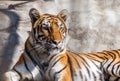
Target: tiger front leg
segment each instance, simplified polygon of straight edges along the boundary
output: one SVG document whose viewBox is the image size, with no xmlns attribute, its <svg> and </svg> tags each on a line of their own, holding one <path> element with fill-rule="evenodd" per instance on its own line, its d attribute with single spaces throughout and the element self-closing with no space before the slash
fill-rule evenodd
<svg viewBox="0 0 120 81">
<path fill-rule="evenodd" d="M 15 71 L 9 71 L 5 73 L 4 72 L 2 79 L 2 81 L 20 81 L 20 77 L 21 78 L 19 74 Z"/>
</svg>

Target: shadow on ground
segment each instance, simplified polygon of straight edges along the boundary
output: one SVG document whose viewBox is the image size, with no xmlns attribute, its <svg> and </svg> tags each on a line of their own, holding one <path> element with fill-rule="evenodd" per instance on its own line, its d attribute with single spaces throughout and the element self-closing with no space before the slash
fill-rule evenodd
<svg viewBox="0 0 120 81">
<path fill-rule="evenodd" d="M 13 10 L 17 7 L 19 7 L 27 3 L 32 1 L 25 1 L 27 2 L 22 2 L 17 4 L 13 4 L 9 5 L 7 9 L 0 8 L 0 78 L 2 74 L 11 68 L 11 64 L 13 63 L 13 58 L 17 47 L 20 42 L 19 40 L 19 36 L 17 32 L 17 30 L 19 26 L 20 22 L 20 17 L 21 19 L 20 15 L 19 15 Z M 0 80 L 1 81 L 1 77 Z"/>
<path fill-rule="evenodd" d="M 7 69 L 8 70 L 10 65 L 12 62 L 12 58 L 14 55 L 13 56 L 16 47 L 19 42 L 19 37 L 17 33 L 16 32 L 17 29 L 19 24 L 20 17 L 14 12 L 10 11 L 7 9 L 0 9 L 0 13 L 3 14 L 4 14 L 4 16 L 8 17 L 8 20 L 4 19 L 1 19 L 1 21 L 5 22 L 0 24 L 6 24 L 6 21 L 10 22 L 9 23 L 8 27 L 4 27 L 3 25 L 0 25 L 0 33 L 1 37 L 0 35 L 1 39 L 0 44 L 1 44 L 1 48 L 0 51 L 1 49 L 0 53 L 1 51 L 0 56 L 0 74 L 1 76 L 3 72 L 4 73 Z"/>
</svg>

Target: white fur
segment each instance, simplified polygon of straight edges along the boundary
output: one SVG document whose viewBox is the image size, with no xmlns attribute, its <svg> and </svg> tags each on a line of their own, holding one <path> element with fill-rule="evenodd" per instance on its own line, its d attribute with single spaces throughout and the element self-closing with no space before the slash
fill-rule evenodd
<svg viewBox="0 0 120 81">
<path fill-rule="evenodd" d="M 56 65 L 51 68 L 50 66 L 49 68 L 46 72 L 46 76 L 49 80 L 51 77 L 54 77 L 53 75 L 57 72 L 58 72 L 65 67 L 64 66 L 64 65 L 59 62 L 56 63 L 58 64 L 54 64 Z M 65 73 L 63 72 L 58 73 L 56 76 L 55 75 L 56 79 L 58 79 L 58 77 L 60 81 L 60 76 L 61 77 L 64 76 Z M 48 75 L 49 73 L 50 71 L 50 76 Z M 58 81 L 58 80 L 54 80 L 57 81 Z M 62 75 L 63 76 L 61 76 L 61 75 Z"/>
<path fill-rule="evenodd" d="M 10 71 L 5 73 L 5 78 L 4 76 L 5 81 L 19 81 L 20 79 L 19 73 L 18 75 L 15 71 Z"/>
<path fill-rule="evenodd" d="M 40 69 L 37 65 L 35 66 L 31 60 L 26 54 L 25 56 L 27 57 L 26 61 L 28 68 L 31 72 L 32 74 L 32 78 L 33 76 L 34 80 L 39 81 L 42 79 L 39 71 L 40 71 Z"/>
<path fill-rule="evenodd" d="M 27 76 L 28 79 L 32 79 L 32 75 L 30 73 L 26 68 L 24 64 L 22 64 L 17 66 L 16 65 L 15 70 L 16 70 L 20 73 L 21 73 L 23 79 L 25 79 Z"/>
</svg>

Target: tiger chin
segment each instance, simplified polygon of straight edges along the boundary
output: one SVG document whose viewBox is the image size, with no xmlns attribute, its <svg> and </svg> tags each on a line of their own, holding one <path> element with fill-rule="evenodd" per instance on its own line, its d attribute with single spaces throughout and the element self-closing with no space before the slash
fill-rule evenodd
<svg viewBox="0 0 120 81">
<path fill-rule="evenodd" d="M 42 14 L 36 9 L 32 8 L 29 13 L 31 19 L 32 27 L 28 38 L 25 43 L 25 48 L 19 59 L 12 69 L 4 74 L 3 77 L 3 81 L 119 81 L 120 79 L 120 50 L 116 50 L 99 52 L 95 53 L 88 54 L 80 53 L 82 54 L 77 54 L 73 52 L 66 50 L 66 43 L 68 27 L 66 25 L 66 21 L 69 15 L 67 10 L 63 10 L 61 11 L 56 15 L 46 14 Z"/>
</svg>

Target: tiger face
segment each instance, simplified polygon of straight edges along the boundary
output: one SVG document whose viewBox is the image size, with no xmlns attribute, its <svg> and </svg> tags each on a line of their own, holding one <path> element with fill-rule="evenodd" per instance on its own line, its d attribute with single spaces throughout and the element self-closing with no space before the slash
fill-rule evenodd
<svg viewBox="0 0 120 81">
<path fill-rule="evenodd" d="M 59 53 L 63 51 L 65 49 L 67 32 L 67 28 L 65 23 L 67 19 L 67 14 L 68 14 L 67 10 L 63 10 L 57 15 L 45 14 L 41 15 L 38 11 L 39 10 L 33 9 L 31 9 L 29 15 L 30 13 L 30 16 L 32 24 L 32 35 L 35 40 L 36 44 L 39 45 L 40 45 L 44 48 L 49 52 L 52 53 Z"/>
</svg>

